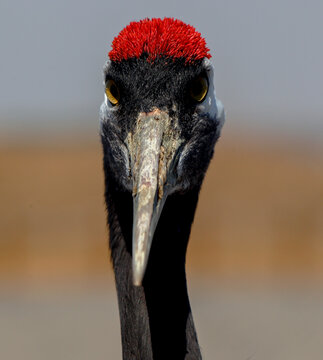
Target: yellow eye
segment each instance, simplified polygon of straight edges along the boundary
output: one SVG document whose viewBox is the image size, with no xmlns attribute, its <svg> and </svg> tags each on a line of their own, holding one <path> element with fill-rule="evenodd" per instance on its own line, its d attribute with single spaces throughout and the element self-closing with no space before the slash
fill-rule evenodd
<svg viewBox="0 0 323 360">
<path fill-rule="evenodd" d="M 106 95 L 111 104 L 116 105 L 117 105 L 120 99 L 120 93 L 119 89 L 114 80 L 110 79 L 106 81 L 106 90 L 105 88 Z"/>
<path fill-rule="evenodd" d="M 193 80 L 193 81 L 190 85 L 189 91 L 191 98 L 198 102 L 202 102 L 204 99 L 208 91 L 208 82 L 206 78 L 202 76 L 200 76 Z"/>
</svg>

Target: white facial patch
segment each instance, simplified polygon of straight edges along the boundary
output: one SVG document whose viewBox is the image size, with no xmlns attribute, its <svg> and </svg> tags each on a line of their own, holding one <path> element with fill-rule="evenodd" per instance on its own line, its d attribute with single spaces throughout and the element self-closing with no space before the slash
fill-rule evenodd
<svg viewBox="0 0 323 360">
<path fill-rule="evenodd" d="M 218 131 L 220 131 L 223 125 L 225 119 L 224 110 L 223 106 L 220 100 L 216 98 L 216 94 L 214 74 L 214 68 L 210 60 L 204 57 L 203 64 L 207 74 L 209 86 L 208 93 L 206 97 L 202 103 L 197 106 L 197 112 L 203 114 L 208 114 L 210 118 L 214 118 L 219 122 L 219 126 Z"/>
<path fill-rule="evenodd" d="M 100 133 L 102 133 L 102 130 L 103 122 L 107 120 L 107 119 L 111 119 L 111 115 L 110 117 L 111 112 L 116 111 L 117 107 L 110 103 L 105 92 L 104 93 L 104 99 L 100 107 Z M 103 68 L 104 78 L 103 84 L 105 89 L 106 84 L 105 83 L 105 81 L 106 75 L 110 66 L 111 62 L 109 59 L 105 64 Z"/>
</svg>

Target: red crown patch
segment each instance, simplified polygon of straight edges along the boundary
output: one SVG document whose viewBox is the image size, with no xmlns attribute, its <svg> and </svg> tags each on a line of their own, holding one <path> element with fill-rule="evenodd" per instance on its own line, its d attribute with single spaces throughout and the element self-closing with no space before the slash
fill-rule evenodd
<svg viewBox="0 0 323 360">
<path fill-rule="evenodd" d="M 148 61 L 152 61 L 161 56 L 169 57 L 174 59 L 179 58 L 184 58 L 188 64 L 204 58 L 210 58 L 209 50 L 206 46 L 206 42 L 199 32 L 196 31 L 194 27 L 176 19 L 170 18 L 154 18 L 152 19 L 146 19 L 136 22 L 132 22 L 121 31 L 118 36 L 114 38 L 109 56 L 112 61 L 118 62 L 132 58 L 138 58 L 145 53 L 148 55 Z"/>
</svg>

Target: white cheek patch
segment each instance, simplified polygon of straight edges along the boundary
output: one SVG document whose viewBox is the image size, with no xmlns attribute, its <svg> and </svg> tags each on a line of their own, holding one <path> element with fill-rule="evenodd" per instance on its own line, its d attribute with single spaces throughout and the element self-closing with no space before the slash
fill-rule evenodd
<svg viewBox="0 0 323 360">
<path fill-rule="evenodd" d="M 108 111 L 111 111 L 115 109 L 117 107 L 113 105 L 112 105 L 110 101 L 108 99 L 106 94 L 104 94 L 104 102 L 106 106 Z"/>
<path fill-rule="evenodd" d="M 100 107 L 100 133 L 102 133 L 102 129 L 103 123 L 109 119 L 111 119 L 111 112 L 116 111 L 117 107 L 111 104 L 107 97 L 106 93 L 104 93 L 104 99 Z M 111 62 L 109 59 L 105 64 L 103 68 L 104 78 L 105 79 L 110 66 Z M 103 83 L 104 89 L 105 87 L 105 81 L 104 79 Z"/>
<path fill-rule="evenodd" d="M 208 93 L 205 99 L 201 104 L 197 106 L 197 111 L 202 114 L 208 114 L 210 118 L 216 119 L 219 123 L 219 131 L 222 127 L 225 119 L 223 106 L 220 100 L 216 98 L 216 91 L 214 83 L 214 69 L 212 64 L 209 59 L 205 58 L 203 61 L 203 65 L 205 68 L 207 73 L 209 86 Z"/>
<path fill-rule="evenodd" d="M 99 126 L 100 134 L 103 135 L 103 131 L 102 133 L 103 127 L 103 123 L 106 121 L 107 117 L 107 108 L 105 100 L 104 101 L 100 107 Z"/>
<path fill-rule="evenodd" d="M 103 123 L 107 121 L 111 121 L 114 119 L 113 116 L 111 116 L 113 112 L 117 110 L 116 107 L 111 104 L 107 98 L 106 94 L 105 96 L 104 94 L 104 100 L 101 105 L 100 108 L 100 132 L 102 135 L 102 131 Z"/>
<path fill-rule="evenodd" d="M 217 113 L 216 120 L 217 120 L 219 124 L 218 128 L 218 132 L 220 132 L 225 121 L 225 114 L 224 107 L 222 103 L 219 99 L 216 100 L 217 106 Z"/>
</svg>

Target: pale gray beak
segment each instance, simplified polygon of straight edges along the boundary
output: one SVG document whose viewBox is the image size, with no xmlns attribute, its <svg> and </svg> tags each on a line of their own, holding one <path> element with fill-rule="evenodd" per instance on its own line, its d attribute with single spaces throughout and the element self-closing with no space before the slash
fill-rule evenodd
<svg viewBox="0 0 323 360">
<path fill-rule="evenodd" d="M 154 233 L 167 197 L 170 191 L 175 186 L 174 166 L 176 162 L 177 154 L 180 147 L 179 133 L 174 120 L 172 126 L 168 113 L 157 109 L 147 114 L 145 113 L 140 113 L 137 120 L 134 132 L 130 134 L 127 139 L 127 143 L 131 159 L 131 167 L 133 183 L 133 235 L 132 239 L 133 283 L 137 286 L 141 285 L 147 265 L 150 250 Z"/>
</svg>

